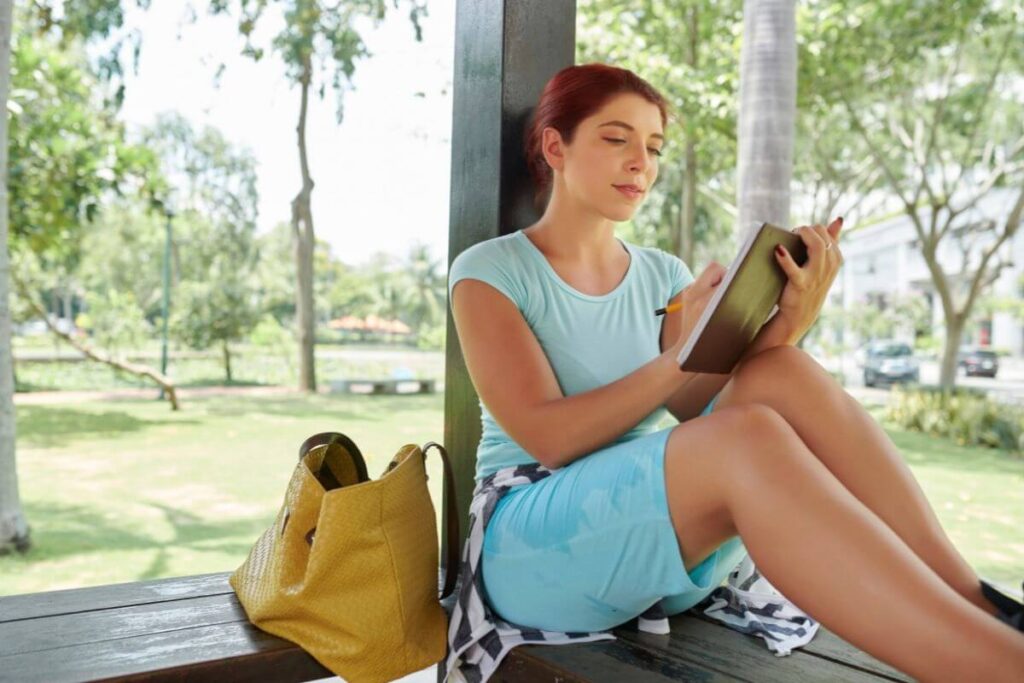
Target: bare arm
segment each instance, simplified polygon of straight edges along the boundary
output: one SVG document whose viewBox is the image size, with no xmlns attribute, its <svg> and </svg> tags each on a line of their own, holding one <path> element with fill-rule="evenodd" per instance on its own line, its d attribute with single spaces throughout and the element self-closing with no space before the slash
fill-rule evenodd
<svg viewBox="0 0 1024 683">
<path fill-rule="evenodd" d="M 707 404 L 725 385 L 731 378 L 733 374 L 696 373 L 697 377 L 685 386 L 672 394 L 664 405 L 681 422 L 699 415 Z M 798 339 L 781 318 L 776 315 L 771 318 L 759 331 L 734 368 L 733 372 L 747 359 L 769 348 L 781 345 L 794 345 Z M 678 316 L 665 315 L 661 338 L 661 348 L 665 349 L 680 334 L 681 322 Z M 676 296 L 673 301 L 680 299 Z"/>
<path fill-rule="evenodd" d="M 676 349 L 670 349 L 623 378 L 609 384 L 568 397 L 563 395 L 543 349 L 514 303 L 491 286 L 479 280 L 465 279 L 455 284 L 452 290 L 452 310 L 459 339 L 470 376 L 480 398 L 498 423 L 512 439 L 544 466 L 554 469 L 564 466 L 626 433 L 665 402 L 677 390 L 695 377 L 696 373 L 681 371 L 675 363 Z"/>
</svg>

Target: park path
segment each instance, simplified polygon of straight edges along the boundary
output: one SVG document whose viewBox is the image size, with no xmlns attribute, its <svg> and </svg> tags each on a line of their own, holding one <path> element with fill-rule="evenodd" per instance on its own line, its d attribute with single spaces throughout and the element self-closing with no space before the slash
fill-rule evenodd
<svg viewBox="0 0 1024 683">
<path fill-rule="evenodd" d="M 157 399 L 160 390 L 156 388 L 127 388 L 115 390 L 81 391 L 47 391 L 14 393 L 14 405 L 43 405 L 59 403 L 119 400 Z M 210 387 L 180 388 L 176 391 L 180 400 L 203 397 L 228 395 L 233 396 L 284 396 L 301 394 L 297 388 L 286 386 L 244 386 L 232 387 L 212 386 Z M 328 387 L 321 387 L 317 393 L 326 393 Z"/>
</svg>

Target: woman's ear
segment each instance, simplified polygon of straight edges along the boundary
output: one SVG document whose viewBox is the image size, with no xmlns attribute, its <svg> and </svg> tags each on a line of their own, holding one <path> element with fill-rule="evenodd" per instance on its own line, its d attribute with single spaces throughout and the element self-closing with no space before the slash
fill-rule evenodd
<svg viewBox="0 0 1024 683">
<path fill-rule="evenodd" d="M 542 133 L 542 151 L 545 159 L 549 165 L 554 170 L 562 170 L 564 163 L 564 148 L 561 135 L 558 130 L 552 127 L 546 127 Z"/>
</svg>

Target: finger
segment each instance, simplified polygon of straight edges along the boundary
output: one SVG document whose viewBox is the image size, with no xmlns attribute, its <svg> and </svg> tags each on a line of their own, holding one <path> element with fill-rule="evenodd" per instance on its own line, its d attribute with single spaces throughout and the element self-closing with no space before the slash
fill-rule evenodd
<svg viewBox="0 0 1024 683">
<path fill-rule="evenodd" d="M 829 225 L 828 230 L 830 235 L 834 241 L 839 241 L 839 235 L 843 226 L 843 217 L 841 216 L 834 221 Z"/>
<path fill-rule="evenodd" d="M 788 251 L 783 245 L 780 244 L 775 247 L 774 253 L 777 261 L 787 275 L 788 279 L 798 283 L 801 276 L 801 269 L 793 259 Z"/>
<path fill-rule="evenodd" d="M 812 226 L 812 228 L 816 234 L 820 237 L 825 254 L 828 258 L 829 253 L 832 249 L 827 247 L 833 242 L 831 235 L 825 227 L 821 225 Z"/>
<path fill-rule="evenodd" d="M 798 230 L 798 234 L 807 247 L 809 255 L 817 254 L 820 251 L 824 251 L 826 244 L 824 240 L 815 228 L 821 226 L 803 226 Z"/>
</svg>

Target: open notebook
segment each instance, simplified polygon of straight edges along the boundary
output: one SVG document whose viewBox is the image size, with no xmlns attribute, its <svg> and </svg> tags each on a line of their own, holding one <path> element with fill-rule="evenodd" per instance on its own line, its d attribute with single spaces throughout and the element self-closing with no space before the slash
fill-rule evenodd
<svg viewBox="0 0 1024 683">
<path fill-rule="evenodd" d="M 774 311 L 788 278 L 773 253 L 775 246 L 780 243 L 787 249 L 796 263 L 802 266 L 807 260 L 806 246 L 798 234 L 767 223 L 751 231 L 728 268 L 677 358 L 681 369 L 693 372 L 729 374 L 760 329 Z"/>
</svg>

